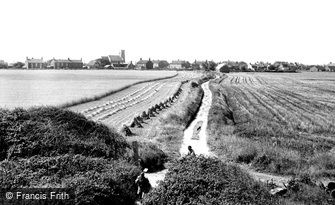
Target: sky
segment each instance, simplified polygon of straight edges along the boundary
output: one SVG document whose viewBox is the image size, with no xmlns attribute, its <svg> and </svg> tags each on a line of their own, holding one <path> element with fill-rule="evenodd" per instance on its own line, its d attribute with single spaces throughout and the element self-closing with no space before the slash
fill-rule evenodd
<svg viewBox="0 0 335 205">
<path fill-rule="evenodd" d="M 176 60 L 181 58 L 192 62 L 196 59 L 220 61 L 229 60 L 252 62 L 261 61 L 273 62 L 278 60 L 311 64 L 324 64 L 335 61 L 335 2 L 331 0 L 117 0 L 0 0 L 0 58 L 8 62 L 23 61 L 28 57 L 49 59 L 54 57 L 59 58 L 81 59 L 85 62 L 107 55 L 118 54 L 121 49 L 126 50 L 126 61 L 137 61 L 141 58 L 146 59 Z"/>
</svg>

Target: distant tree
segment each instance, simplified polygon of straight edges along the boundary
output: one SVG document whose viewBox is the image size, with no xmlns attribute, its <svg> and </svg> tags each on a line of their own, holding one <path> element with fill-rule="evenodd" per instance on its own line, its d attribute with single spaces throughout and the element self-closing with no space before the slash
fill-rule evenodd
<svg viewBox="0 0 335 205">
<path fill-rule="evenodd" d="M 215 62 L 211 61 L 205 61 L 207 62 L 203 63 L 203 68 L 207 71 L 214 71 L 216 68 L 217 64 Z"/>
<path fill-rule="evenodd" d="M 192 69 L 195 70 L 200 70 L 200 66 L 199 63 L 194 62 L 194 63 L 191 64 Z"/>
<path fill-rule="evenodd" d="M 190 62 L 186 61 L 187 62 L 182 63 L 182 67 L 187 69 L 191 68 L 191 66 Z"/>
<path fill-rule="evenodd" d="M 0 62 L 0 69 L 8 68 L 9 67 L 5 64 L 1 64 Z"/>
<path fill-rule="evenodd" d="M 247 71 L 248 69 L 248 64 L 245 62 L 242 61 L 238 63 L 239 70 L 242 71 Z"/>
<path fill-rule="evenodd" d="M 163 69 L 168 67 L 169 65 L 170 64 L 166 61 L 159 61 L 158 66 L 160 69 Z"/>
<path fill-rule="evenodd" d="M 223 65 L 220 69 L 219 68 L 220 72 L 225 73 L 229 73 L 230 71 L 229 65 L 227 64 Z"/>
<path fill-rule="evenodd" d="M 146 69 L 151 70 L 149 69 L 153 69 L 153 63 L 149 58 L 149 60 L 146 64 Z"/>
<path fill-rule="evenodd" d="M 13 67 L 18 69 L 23 68 L 23 67 L 25 64 L 21 62 L 17 62 L 13 64 Z"/>
<path fill-rule="evenodd" d="M 110 63 L 107 59 L 99 58 L 100 59 L 96 59 L 94 66 L 94 67 L 99 68 L 104 68 L 105 66 L 110 64 Z"/>
</svg>

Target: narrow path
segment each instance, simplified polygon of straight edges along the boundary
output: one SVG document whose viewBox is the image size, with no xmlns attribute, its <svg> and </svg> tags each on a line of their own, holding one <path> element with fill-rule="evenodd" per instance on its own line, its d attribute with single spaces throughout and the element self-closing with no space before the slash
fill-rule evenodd
<svg viewBox="0 0 335 205">
<path fill-rule="evenodd" d="M 209 88 L 209 82 L 207 82 L 201 85 L 204 91 L 204 96 L 199 110 L 196 117 L 189 126 L 184 132 L 183 144 L 182 145 L 180 151 L 181 156 L 186 155 L 188 151 L 187 146 L 191 145 L 197 155 L 201 154 L 205 156 L 211 157 L 215 156 L 210 150 L 207 141 L 207 123 L 209 110 L 211 106 L 212 100 L 212 94 Z M 158 186 L 159 182 L 160 181 L 164 180 L 166 174 L 168 169 L 161 170 L 163 171 L 152 173 L 146 173 L 145 176 L 149 179 L 150 183 L 154 188 Z"/>
<path fill-rule="evenodd" d="M 212 102 L 212 93 L 209 88 L 209 82 L 207 82 L 201 85 L 204 91 L 204 95 L 201 106 L 197 115 L 188 128 L 184 132 L 184 136 L 182 145 L 180 151 L 181 156 L 185 156 L 188 151 L 187 147 L 191 145 L 197 155 L 203 155 L 209 157 L 216 157 L 216 155 L 210 151 L 210 149 L 207 143 L 207 125 L 209 110 L 211 106 Z M 249 173 L 256 181 L 260 181 L 264 183 L 273 183 L 280 187 L 284 187 L 283 184 L 287 184 L 291 177 L 285 176 L 279 176 L 271 174 L 257 172 L 251 169 L 246 165 L 242 164 L 238 164 L 239 167 Z M 153 173 L 146 173 L 145 175 L 149 180 L 151 184 L 154 188 L 158 186 L 160 180 L 164 180 L 166 174 L 169 169 L 166 169 L 159 172 Z"/>
<path fill-rule="evenodd" d="M 194 151 L 197 155 L 203 154 L 202 155 L 210 157 L 214 157 L 215 155 L 211 152 L 207 143 L 207 125 L 209 109 L 210 109 L 212 102 L 212 94 L 209 88 L 209 82 L 207 82 L 201 85 L 204 91 L 204 95 L 201 106 L 198 112 L 196 117 L 187 129 L 186 130 L 185 129 L 183 142 L 180 150 L 181 156 L 185 156 L 187 154 L 188 150 L 188 146 L 192 146 L 192 147 Z"/>
</svg>

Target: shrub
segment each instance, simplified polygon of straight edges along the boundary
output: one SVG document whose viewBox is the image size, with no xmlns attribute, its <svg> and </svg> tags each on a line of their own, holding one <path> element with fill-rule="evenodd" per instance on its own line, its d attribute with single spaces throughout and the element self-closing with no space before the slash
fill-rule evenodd
<svg viewBox="0 0 335 205">
<path fill-rule="evenodd" d="M 191 86 L 194 88 L 200 86 L 195 82 L 191 82 Z"/>
<path fill-rule="evenodd" d="M 136 198 L 136 186 L 134 182 L 140 171 L 137 167 L 131 165 L 124 161 L 112 161 L 107 159 L 86 157 L 81 155 L 65 155 L 54 157 L 33 157 L 26 159 L 21 159 L 14 161 L 4 161 L 0 162 L 0 168 L 3 172 L 0 176 L 0 186 L 3 188 L 31 188 L 38 187 L 59 188 L 61 187 L 74 189 L 76 194 L 76 204 L 129 204 L 133 205 Z"/>
<path fill-rule="evenodd" d="M 235 166 L 226 164 L 219 160 L 201 156 L 199 157 L 192 157 L 184 158 L 174 163 L 174 164 L 167 174 L 164 181 L 154 190 L 144 198 L 144 204 L 150 205 L 157 204 L 229 204 L 276 204 L 277 202 L 276 198 L 272 197 L 262 185 L 252 180 L 249 175 L 248 175 L 239 168 Z"/>
<path fill-rule="evenodd" d="M 249 147 L 247 147 L 239 152 L 236 160 L 238 162 L 249 163 L 253 161 L 253 160 L 257 155 L 257 151 L 255 147 L 247 146 Z"/>
<path fill-rule="evenodd" d="M 69 153 L 78 154 L 95 157 L 119 158 L 124 154 L 127 144 L 123 137 L 117 133 L 104 125 L 96 123 L 90 120 L 86 119 L 83 115 L 74 113 L 74 112 L 53 107 L 40 107 L 27 110 L 20 108 L 15 109 L 11 111 L 7 110 L 0 110 L 0 141 L 2 145 L 0 148 L 0 161 L 7 158 L 20 157 L 24 158 L 36 155 L 47 156 L 55 156 Z"/>
<path fill-rule="evenodd" d="M 287 194 L 284 195 L 284 199 L 297 203 L 297 202 L 305 204 L 318 204 L 327 205 L 334 204 L 335 202 L 327 192 L 314 183 L 310 176 L 305 174 L 303 174 L 294 179 L 293 179 L 289 181 L 287 186 L 288 190 Z"/>
<path fill-rule="evenodd" d="M 148 168 L 149 172 L 159 171 L 160 170 L 164 169 L 164 163 L 165 163 L 167 159 L 167 155 L 160 149 L 154 144 L 150 143 L 146 143 L 142 142 L 144 143 L 140 143 L 139 150 L 139 155 L 142 160 L 143 160 L 143 164 L 145 168 Z"/>
</svg>

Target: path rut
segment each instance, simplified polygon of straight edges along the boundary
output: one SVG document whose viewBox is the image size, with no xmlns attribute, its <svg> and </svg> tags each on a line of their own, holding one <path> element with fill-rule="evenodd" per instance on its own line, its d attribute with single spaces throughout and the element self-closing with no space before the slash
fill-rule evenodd
<svg viewBox="0 0 335 205">
<path fill-rule="evenodd" d="M 216 156 L 210 151 L 207 141 L 207 123 L 209 110 L 211 106 L 212 100 L 212 94 L 209 88 L 209 82 L 201 84 L 204 91 L 204 96 L 200 107 L 196 117 L 189 126 L 184 132 L 183 142 L 180 151 L 182 157 L 186 155 L 188 151 L 187 147 L 191 145 L 197 155 L 201 154 L 208 157 Z M 150 183 L 154 188 L 158 186 L 159 182 L 160 181 L 164 180 L 166 174 L 169 169 L 165 169 L 161 171 L 154 173 L 146 173 L 145 176 L 149 179 Z"/>
</svg>

